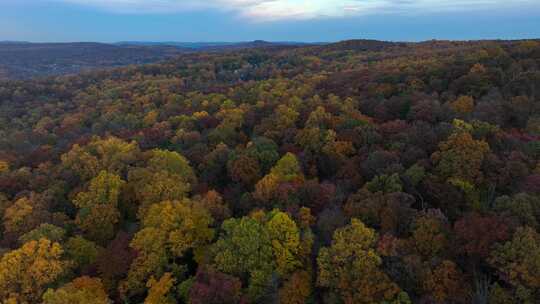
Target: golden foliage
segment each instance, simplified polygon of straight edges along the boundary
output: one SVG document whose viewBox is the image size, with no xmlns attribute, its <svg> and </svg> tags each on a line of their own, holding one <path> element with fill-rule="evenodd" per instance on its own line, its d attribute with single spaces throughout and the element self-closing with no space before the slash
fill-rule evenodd
<svg viewBox="0 0 540 304">
<path fill-rule="evenodd" d="M 109 298 L 105 290 L 103 285 L 99 279 L 84 276 L 78 278 L 56 290 L 49 289 L 43 296 L 43 304 L 111 304 L 112 302 Z"/>
<path fill-rule="evenodd" d="M 6 300 L 11 297 L 15 297 L 22 302 L 37 302 L 40 298 L 46 286 L 57 281 L 66 270 L 68 263 L 62 259 L 63 249 L 59 243 L 54 243 L 46 239 L 41 239 L 38 241 L 32 241 L 25 244 L 20 248 L 12 251 L 1 257 L 0 264 L 0 300 Z"/>
</svg>

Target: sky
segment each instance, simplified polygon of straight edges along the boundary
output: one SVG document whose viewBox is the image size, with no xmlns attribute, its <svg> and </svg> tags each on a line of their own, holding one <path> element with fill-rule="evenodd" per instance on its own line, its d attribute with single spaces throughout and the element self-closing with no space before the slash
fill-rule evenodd
<svg viewBox="0 0 540 304">
<path fill-rule="evenodd" d="M 0 0 L 0 40 L 43 42 L 95 41 L 100 42 L 135 41 L 181 41 L 185 42 L 232 41 L 247 41 L 258 40 L 281 41 L 326 42 L 350 39 L 373 39 L 399 41 L 419 41 L 433 39 L 469 40 L 478 39 L 511 39 L 540 38 L 540 0 Z"/>
</svg>

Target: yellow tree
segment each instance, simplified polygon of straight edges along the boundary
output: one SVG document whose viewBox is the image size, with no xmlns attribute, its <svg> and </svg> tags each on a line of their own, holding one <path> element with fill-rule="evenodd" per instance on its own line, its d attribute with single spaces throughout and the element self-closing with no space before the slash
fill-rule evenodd
<svg viewBox="0 0 540 304">
<path fill-rule="evenodd" d="M 3 217 L 3 223 L 5 232 L 16 235 L 20 235 L 27 232 L 34 227 L 28 227 L 28 222 L 32 220 L 32 216 L 34 209 L 33 205 L 30 199 L 26 197 L 22 197 L 16 201 L 9 207 L 5 209 Z"/>
<path fill-rule="evenodd" d="M 274 255 L 278 273 L 283 276 L 287 275 L 301 265 L 298 255 L 300 250 L 300 232 L 296 224 L 286 213 L 276 210 L 269 214 L 269 219 L 265 225 L 272 244 Z"/>
<path fill-rule="evenodd" d="M 374 249 L 377 239 L 375 231 L 366 227 L 360 220 L 352 218 L 350 225 L 336 230 L 334 234 L 331 246 L 321 248 L 317 260 L 319 268 L 318 285 L 322 287 L 326 287 L 339 296 L 345 304 L 359 303 L 376 303 L 393 300 L 398 296 L 400 290 L 379 267 L 383 262 Z"/>
<path fill-rule="evenodd" d="M 6 240 L 16 240 L 24 234 L 38 227 L 42 223 L 50 220 L 50 214 L 46 209 L 46 202 L 43 198 L 43 195 L 37 194 L 32 192 L 29 196 L 25 196 L 18 199 L 10 205 L 6 201 L 2 202 L 2 198 L 0 196 L 0 204 L 4 205 L 0 207 L 1 209 L 5 208 L 3 216 L 3 223 L 5 235 L 4 236 Z"/>
<path fill-rule="evenodd" d="M 147 287 L 149 288 L 148 295 L 145 300 L 143 304 L 172 304 L 176 303 L 176 302 L 170 293 L 171 288 L 174 286 L 175 280 L 170 273 L 165 273 L 158 281 L 152 276 L 147 283 Z"/>
<path fill-rule="evenodd" d="M 7 253 L 3 255 L 0 261 L 0 300 L 4 301 L 10 298 L 16 299 L 20 302 L 24 302 L 37 303 L 41 298 L 46 286 L 55 282 L 64 274 L 69 264 L 63 258 L 63 249 L 59 243 L 54 243 L 46 239 L 41 239 L 38 241 L 31 241 L 25 244 L 20 248 Z"/>
<path fill-rule="evenodd" d="M 294 154 L 290 153 L 286 153 L 276 164 L 271 170 L 270 173 L 278 177 L 279 180 L 289 182 L 297 180 L 303 180 L 303 176 L 300 165 L 297 158 Z"/>
<path fill-rule="evenodd" d="M 432 154 L 432 160 L 437 164 L 437 169 L 441 176 L 449 180 L 461 180 L 474 185 L 481 181 L 483 177 L 481 167 L 484 159 L 490 151 L 488 143 L 482 140 L 475 140 L 468 131 L 458 129 L 445 141 L 439 144 L 439 151 Z"/>
<path fill-rule="evenodd" d="M 298 120 L 299 114 L 296 110 L 286 105 L 282 104 L 275 108 L 274 112 L 270 119 L 267 120 L 269 128 L 264 134 L 267 138 L 277 139 L 281 138 L 286 130 L 291 128 L 295 128 L 297 120 Z"/>
<path fill-rule="evenodd" d="M 134 142 L 128 143 L 115 137 L 111 137 L 103 139 L 98 137 L 94 137 L 91 142 L 84 146 L 74 145 L 70 151 L 61 156 L 63 166 L 80 176 L 84 180 L 88 180 L 96 176 L 100 171 L 105 170 L 112 173 L 118 174 L 123 176 L 128 166 L 136 161 L 139 151 L 138 145 Z"/>
<path fill-rule="evenodd" d="M 112 302 L 109 298 L 105 290 L 103 285 L 99 279 L 84 276 L 78 278 L 56 290 L 50 289 L 43 295 L 43 304 L 111 304 Z"/>
<path fill-rule="evenodd" d="M 79 193 L 73 201 L 74 205 L 79 208 L 76 221 L 80 229 L 84 231 L 87 237 L 92 240 L 103 243 L 114 236 L 114 227 L 119 220 L 120 214 L 118 210 L 118 206 L 120 194 L 125 182 L 117 175 L 103 171 L 102 170 L 101 173 L 91 181 L 87 191 Z"/>
<path fill-rule="evenodd" d="M 0 174 L 7 173 L 9 170 L 9 163 L 6 161 L 0 160 Z"/>
<path fill-rule="evenodd" d="M 157 203 L 168 200 L 180 200 L 187 196 L 193 184 L 197 182 L 196 176 L 187 159 L 177 152 L 155 149 L 148 153 L 149 158 L 146 167 L 133 169 L 129 172 L 128 177 L 129 186 L 139 204 L 138 217 L 142 219 L 151 205 Z"/>
<path fill-rule="evenodd" d="M 200 256 L 202 249 L 210 243 L 214 235 L 214 230 L 210 227 L 214 221 L 206 209 L 188 199 L 181 201 L 167 201 L 152 205 L 142 223 L 143 228 L 135 235 L 131 245 L 139 254 L 132 264 L 123 288 L 124 292 L 135 294 L 141 292 L 145 282 L 151 276 L 162 276 L 167 268 L 175 267 L 175 259 L 182 257 L 189 250 L 194 250 L 196 257 Z"/>
<path fill-rule="evenodd" d="M 281 183 L 295 183 L 304 182 L 304 177 L 299 162 L 295 155 L 291 153 L 287 153 L 280 159 L 267 175 L 260 180 L 256 185 L 254 195 L 255 198 L 265 202 L 271 201 L 274 197 L 278 188 Z"/>
<path fill-rule="evenodd" d="M 324 129 L 327 129 L 330 125 L 330 121 L 331 123 L 332 116 L 330 113 L 326 112 L 325 108 L 321 106 L 318 106 L 315 110 L 311 112 L 305 124 L 306 127 L 310 127 L 311 128 L 316 127 Z"/>
<path fill-rule="evenodd" d="M 451 103 L 450 106 L 454 111 L 462 115 L 465 115 L 471 113 L 474 109 L 474 100 L 472 97 L 468 96 L 460 96 L 460 97 Z"/>
</svg>

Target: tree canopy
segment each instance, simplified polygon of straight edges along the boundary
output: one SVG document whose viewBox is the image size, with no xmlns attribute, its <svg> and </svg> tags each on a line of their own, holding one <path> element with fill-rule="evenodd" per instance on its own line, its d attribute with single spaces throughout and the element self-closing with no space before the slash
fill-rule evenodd
<svg viewBox="0 0 540 304">
<path fill-rule="evenodd" d="M 536 40 L 510 41 L 432 41 L 409 43 L 356 40 L 322 45 L 286 46 L 189 53 L 157 63 L 88 71 L 82 74 L 15 81 L 0 80 L 0 303 L 216 303 L 385 303 L 540 303 L 540 42 Z"/>
</svg>

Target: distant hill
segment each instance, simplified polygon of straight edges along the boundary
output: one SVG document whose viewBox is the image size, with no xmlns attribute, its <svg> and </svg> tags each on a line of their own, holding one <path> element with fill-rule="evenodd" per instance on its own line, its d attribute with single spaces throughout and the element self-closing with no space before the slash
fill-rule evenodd
<svg viewBox="0 0 540 304">
<path fill-rule="evenodd" d="M 292 42 L 270 42 L 262 40 L 254 40 L 256 41 L 240 42 L 171 42 L 173 41 L 165 42 L 155 42 L 133 41 L 127 41 L 115 43 L 117 45 L 126 46 L 124 45 L 141 46 L 172 46 L 186 48 L 199 51 L 212 51 L 232 49 L 240 49 L 262 47 L 296 46 L 314 45 L 312 43 Z"/>
<path fill-rule="evenodd" d="M 236 43 L 230 42 L 182 42 L 166 41 L 162 42 L 140 41 L 121 41 L 114 44 L 123 46 L 127 45 L 136 46 L 171 46 L 187 48 L 197 50 L 214 47 L 219 46 L 230 46 Z"/>
<path fill-rule="evenodd" d="M 19 79 L 26 79 L 34 77 L 77 73 L 83 70 L 123 66 L 133 64 L 141 64 L 158 62 L 193 50 L 179 47 L 167 46 L 137 46 L 127 45 L 123 46 L 110 44 L 81 42 L 77 43 L 39 43 L 17 42 L 0 42 L 0 78 Z"/>
<path fill-rule="evenodd" d="M 85 70 L 116 67 L 134 64 L 143 64 L 160 62 L 182 54 L 205 51 L 212 52 L 255 48 L 294 47 L 309 45 L 304 43 L 290 42 L 270 42 L 259 40 L 250 42 L 127 42 L 120 42 L 112 44 L 87 42 L 67 43 L 36 43 L 13 41 L 0 41 L 0 79 L 27 79 L 36 77 L 62 75 L 78 73 Z"/>
<path fill-rule="evenodd" d="M 18 41 L 2 40 L 4 41 L 0 41 L 0 44 L 28 44 L 32 42 L 22 41 Z"/>
<path fill-rule="evenodd" d="M 353 51 L 380 51 L 389 47 L 406 46 L 408 43 L 398 42 L 394 42 L 374 40 L 357 39 L 353 40 L 348 40 L 342 41 L 335 43 L 327 44 L 320 47 L 326 50 L 338 50 L 342 51 L 346 50 Z"/>
<path fill-rule="evenodd" d="M 221 45 L 209 46 L 202 49 L 208 51 L 221 51 L 234 50 L 256 48 L 268 48 L 291 47 L 299 47 L 306 46 L 315 45 L 315 44 L 296 42 L 270 42 L 262 40 L 257 40 L 249 42 L 243 42 Z"/>
</svg>

